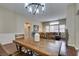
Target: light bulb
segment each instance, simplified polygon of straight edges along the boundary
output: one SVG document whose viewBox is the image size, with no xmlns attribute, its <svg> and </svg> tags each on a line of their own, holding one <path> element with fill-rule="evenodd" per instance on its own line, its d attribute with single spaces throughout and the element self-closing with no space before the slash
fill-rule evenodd
<svg viewBox="0 0 79 59">
<path fill-rule="evenodd" d="M 25 7 L 27 7 L 29 3 L 25 3 Z"/>
<path fill-rule="evenodd" d="M 42 7 L 42 11 L 46 10 L 45 9 L 45 7 Z"/>
<path fill-rule="evenodd" d="M 28 11 L 32 13 L 32 6 L 31 8 L 30 6 Z"/>
<path fill-rule="evenodd" d="M 39 13 L 39 9 L 37 9 L 36 11 L 37 15 Z"/>
</svg>

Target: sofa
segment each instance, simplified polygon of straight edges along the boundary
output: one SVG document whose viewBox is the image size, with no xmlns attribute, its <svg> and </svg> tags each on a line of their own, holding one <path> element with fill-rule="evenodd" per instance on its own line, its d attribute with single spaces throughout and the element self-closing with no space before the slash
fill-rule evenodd
<svg viewBox="0 0 79 59">
<path fill-rule="evenodd" d="M 55 38 L 58 34 L 58 32 L 40 32 L 39 35 L 40 33 L 40 38 L 45 39 L 55 39 Z"/>
</svg>

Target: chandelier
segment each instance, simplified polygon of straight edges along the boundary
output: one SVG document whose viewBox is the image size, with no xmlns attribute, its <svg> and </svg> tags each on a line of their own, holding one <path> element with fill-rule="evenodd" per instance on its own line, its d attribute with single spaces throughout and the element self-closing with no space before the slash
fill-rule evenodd
<svg viewBox="0 0 79 59">
<path fill-rule="evenodd" d="M 41 13 L 43 13 L 45 10 L 45 4 L 43 3 L 25 3 L 25 7 L 27 11 L 28 12 L 34 15 Z"/>
</svg>

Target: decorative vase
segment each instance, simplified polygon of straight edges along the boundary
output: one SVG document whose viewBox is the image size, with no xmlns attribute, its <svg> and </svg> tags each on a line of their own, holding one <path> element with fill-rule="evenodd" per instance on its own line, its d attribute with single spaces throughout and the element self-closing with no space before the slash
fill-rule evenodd
<svg viewBox="0 0 79 59">
<path fill-rule="evenodd" d="M 35 33 L 34 40 L 34 41 L 39 42 L 40 41 L 40 37 L 39 33 Z"/>
</svg>

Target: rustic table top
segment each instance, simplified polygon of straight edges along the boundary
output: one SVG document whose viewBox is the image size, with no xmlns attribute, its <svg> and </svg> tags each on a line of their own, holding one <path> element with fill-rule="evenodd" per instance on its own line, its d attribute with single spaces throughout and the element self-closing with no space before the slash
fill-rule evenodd
<svg viewBox="0 0 79 59">
<path fill-rule="evenodd" d="M 40 39 L 40 41 L 38 42 L 36 42 L 32 39 L 16 39 L 18 40 L 14 40 L 13 42 L 18 44 L 26 48 L 31 49 L 31 50 L 36 52 L 40 55 L 47 56 L 45 55 L 54 56 L 58 56 L 61 45 L 61 41 L 58 41 L 50 39 Z"/>
</svg>

